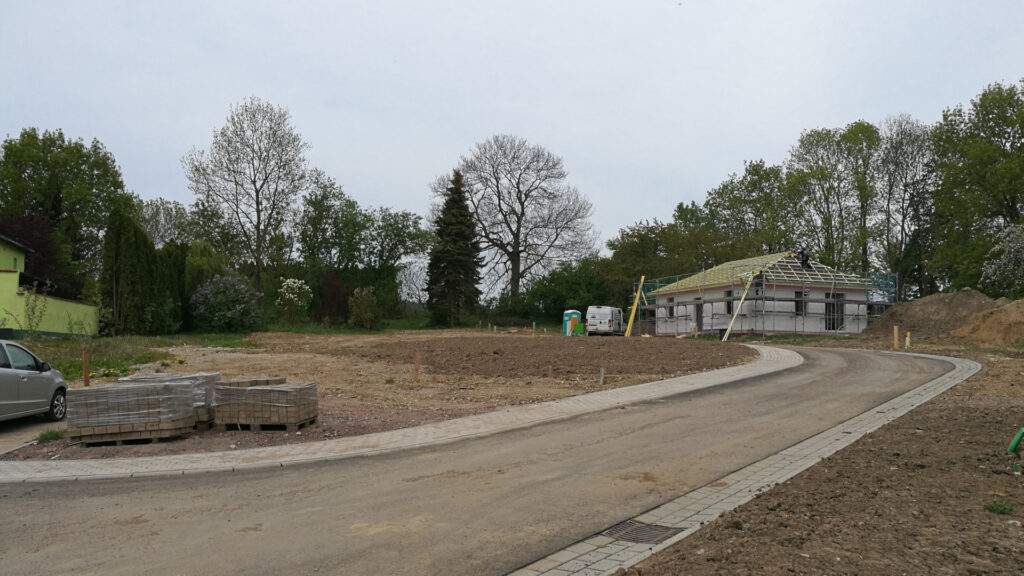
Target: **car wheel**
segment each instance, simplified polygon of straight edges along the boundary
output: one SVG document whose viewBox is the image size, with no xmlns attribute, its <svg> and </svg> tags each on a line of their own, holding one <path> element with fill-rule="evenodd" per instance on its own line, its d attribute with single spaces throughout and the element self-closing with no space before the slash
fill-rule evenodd
<svg viewBox="0 0 1024 576">
<path fill-rule="evenodd" d="M 61 389 L 55 392 L 50 404 L 50 409 L 46 416 L 50 421 L 59 421 L 64 419 L 67 411 L 66 396 L 65 390 Z"/>
</svg>

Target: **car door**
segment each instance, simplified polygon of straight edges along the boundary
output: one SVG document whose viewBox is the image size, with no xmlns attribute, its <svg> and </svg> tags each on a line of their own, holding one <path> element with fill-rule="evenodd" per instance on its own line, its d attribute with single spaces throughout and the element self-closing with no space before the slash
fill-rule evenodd
<svg viewBox="0 0 1024 576">
<path fill-rule="evenodd" d="M 19 378 L 11 366 L 3 343 L 0 343 L 0 417 L 11 415 L 19 411 L 18 398 Z"/>
<path fill-rule="evenodd" d="M 7 352 L 13 369 L 18 379 L 18 398 L 19 412 L 47 410 L 50 400 L 50 378 L 40 373 L 38 359 L 25 349 L 13 344 L 7 344 Z"/>
</svg>

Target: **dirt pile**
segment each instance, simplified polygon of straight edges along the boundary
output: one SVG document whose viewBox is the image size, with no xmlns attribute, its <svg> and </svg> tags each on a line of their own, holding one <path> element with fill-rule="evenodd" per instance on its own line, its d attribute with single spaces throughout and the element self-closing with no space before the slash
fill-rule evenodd
<svg viewBox="0 0 1024 576">
<path fill-rule="evenodd" d="M 1018 300 L 1001 307 L 979 313 L 972 316 L 959 328 L 951 332 L 952 337 L 978 344 L 1001 346 L 1013 345 L 1024 341 L 1024 300 Z"/>
<path fill-rule="evenodd" d="M 861 334 L 866 337 L 876 337 L 891 338 L 894 325 L 899 326 L 901 338 L 907 331 L 911 332 L 912 338 L 933 338 L 950 332 L 959 328 L 970 318 L 976 314 L 989 311 L 996 307 L 995 301 L 980 292 L 967 288 L 956 292 L 936 294 L 912 301 L 895 305 L 870 324 Z"/>
</svg>

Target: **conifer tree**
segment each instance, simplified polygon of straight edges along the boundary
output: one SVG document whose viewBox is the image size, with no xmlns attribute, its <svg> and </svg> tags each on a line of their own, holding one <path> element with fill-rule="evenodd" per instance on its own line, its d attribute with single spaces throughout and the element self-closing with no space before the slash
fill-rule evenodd
<svg viewBox="0 0 1024 576">
<path fill-rule="evenodd" d="M 434 324 L 445 324 L 452 327 L 457 325 L 462 314 L 474 310 L 479 297 L 480 268 L 482 264 L 480 243 L 461 172 L 455 169 L 444 194 L 444 201 L 439 215 L 435 223 L 437 240 L 429 254 L 427 288 L 428 297 L 427 306 Z"/>
</svg>

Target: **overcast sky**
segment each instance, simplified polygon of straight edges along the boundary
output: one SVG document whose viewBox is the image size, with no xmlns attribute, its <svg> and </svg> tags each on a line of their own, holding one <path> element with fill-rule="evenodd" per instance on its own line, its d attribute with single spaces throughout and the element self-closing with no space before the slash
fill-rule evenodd
<svg viewBox="0 0 1024 576">
<path fill-rule="evenodd" d="M 874 123 L 903 112 L 929 123 L 939 120 L 943 109 L 968 102 L 992 82 L 1014 83 L 1024 76 L 1024 9 L 1018 1 L 825 2 L 613 1 L 253 2 L 0 0 L 0 135 L 17 137 L 22 128 L 62 129 L 68 137 L 100 140 L 120 163 L 126 186 L 143 198 L 164 197 L 188 204 L 193 201 L 179 159 L 193 147 L 208 149 L 213 129 L 223 125 L 230 106 L 254 95 L 290 110 L 293 124 L 311 146 L 309 161 L 336 179 L 362 206 L 388 206 L 427 215 L 433 178 L 451 170 L 474 145 L 499 132 L 520 136 L 564 158 L 571 182 L 594 203 L 593 222 L 603 241 L 637 220 L 670 217 L 679 201 L 697 201 L 749 159 L 782 163 L 803 129 L 843 126 L 860 118 Z"/>
</svg>

